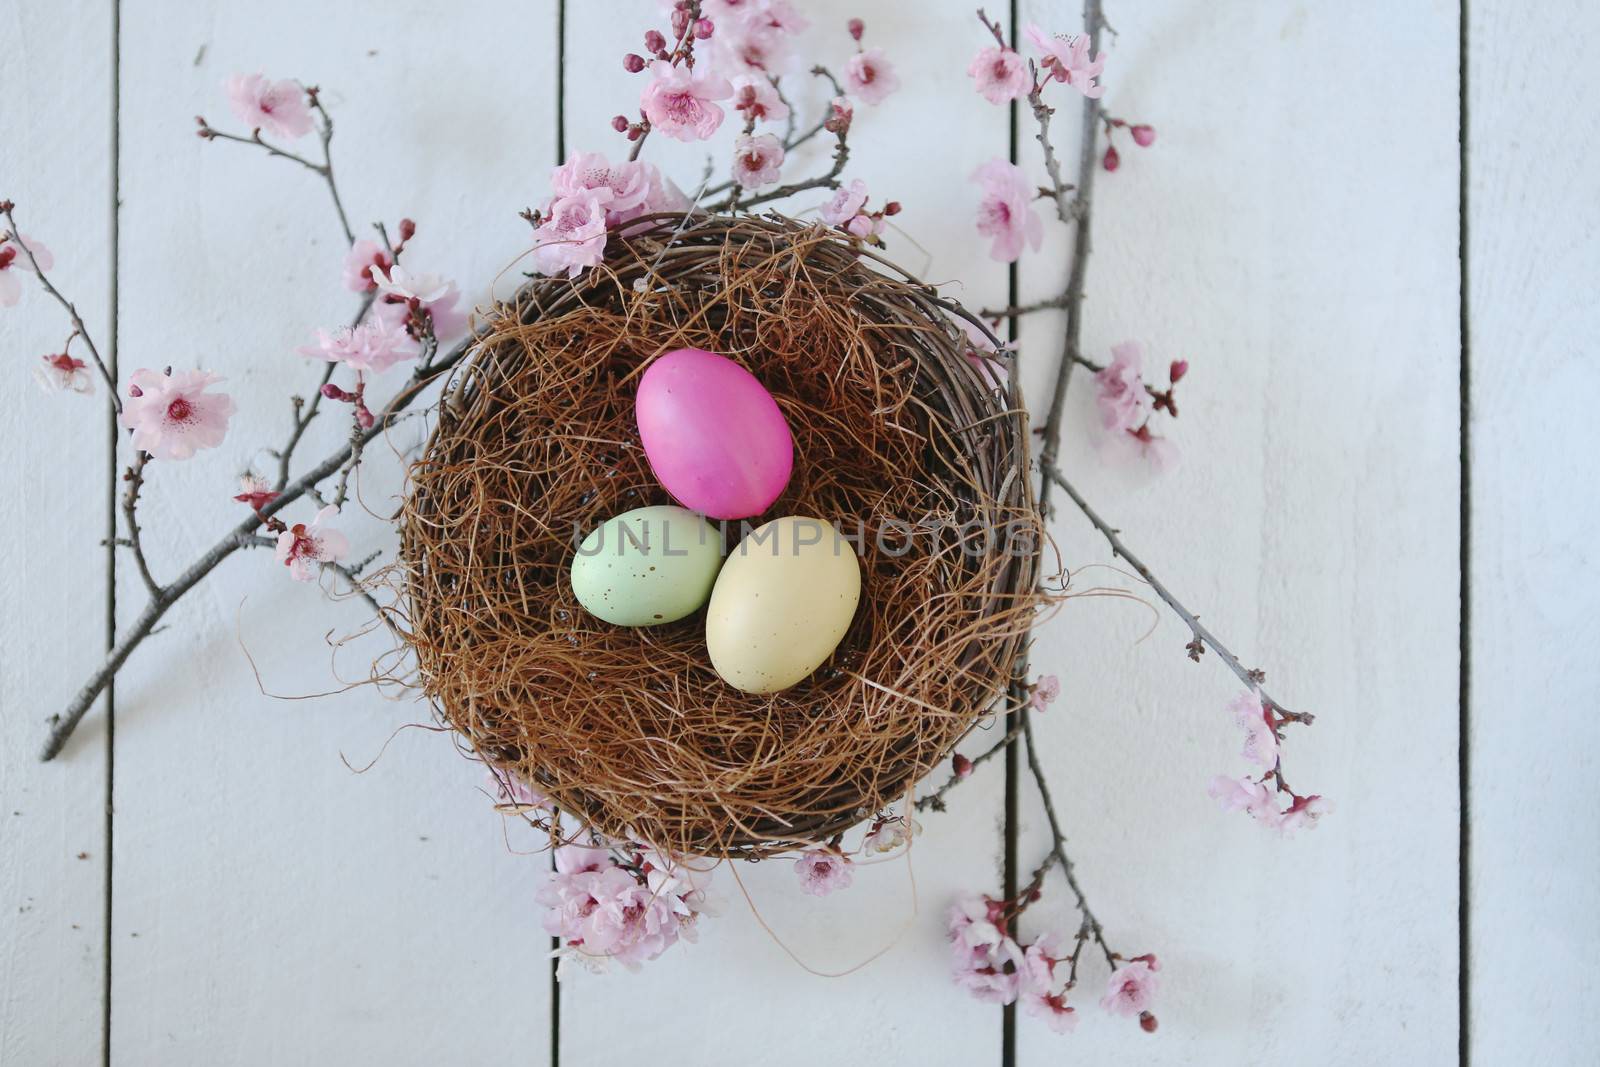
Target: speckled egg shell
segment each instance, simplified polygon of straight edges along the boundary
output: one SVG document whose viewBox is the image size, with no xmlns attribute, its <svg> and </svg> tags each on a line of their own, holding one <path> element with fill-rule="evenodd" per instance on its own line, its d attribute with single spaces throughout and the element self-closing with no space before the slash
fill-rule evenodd
<svg viewBox="0 0 1600 1067">
<path fill-rule="evenodd" d="M 718 531 L 698 515 L 678 506 L 663 505 L 639 508 L 614 517 L 591 532 L 578 548 L 570 567 L 573 592 L 585 609 L 603 621 L 624 626 L 649 626 L 676 621 L 694 613 L 708 600 L 721 564 L 722 539 Z"/>
</svg>

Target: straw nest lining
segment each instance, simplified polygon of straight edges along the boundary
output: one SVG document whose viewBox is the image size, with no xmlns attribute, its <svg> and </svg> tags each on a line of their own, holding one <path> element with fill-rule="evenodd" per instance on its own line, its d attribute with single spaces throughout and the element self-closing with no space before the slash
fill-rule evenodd
<svg viewBox="0 0 1600 1067">
<path fill-rule="evenodd" d="M 670 216 L 644 220 L 610 239 L 605 263 L 575 279 L 537 279 L 505 307 L 448 383 L 431 440 L 411 472 L 401 531 L 410 634 L 424 688 L 442 717 L 480 757 L 522 778 L 599 832 L 681 854 L 753 857 L 827 839 L 902 798 L 1002 696 L 1037 605 L 1036 570 L 1042 533 L 1030 487 L 1026 421 L 969 361 L 966 341 L 935 291 L 877 262 L 839 233 L 777 217 Z M 639 375 L 654 357 L 680 347 L 704 347 L 745 364 L 778 400 L 796 440 L 795 472 L 781 499 L 753 524 L 790 513 L 828 518 L 859 539 L 863 600 L 836 654 L 806 682 L 769 697 L 742 694 L 717 678 L 705 650 L 703 612 L 669 625 L 631 630 L 597 621 L 576 603 L 568 577 L 576 535 L 632 507 L 673 502 L 653 476 L 639 443 L 632 407 Z"/>
</svg>

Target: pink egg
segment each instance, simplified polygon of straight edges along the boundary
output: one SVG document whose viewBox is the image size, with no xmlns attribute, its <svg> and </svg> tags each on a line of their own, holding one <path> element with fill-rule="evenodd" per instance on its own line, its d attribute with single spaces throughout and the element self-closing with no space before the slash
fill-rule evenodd
<svg viewBox="0 0 1600 1067">
<path fill-rule="evenodd" d="M 642 375 L 636 399 L 636 418 L 644 451 L 658 480 L 681 505 L 715 519 L 742 519 L 760 514 L 776 500 L 787 484 L 793 466 L 793 441 L 787 422 L 773 397 L 750 372 L 727 358 L 698 348 L 673 350 L 657 359 Z"/>
</svg>

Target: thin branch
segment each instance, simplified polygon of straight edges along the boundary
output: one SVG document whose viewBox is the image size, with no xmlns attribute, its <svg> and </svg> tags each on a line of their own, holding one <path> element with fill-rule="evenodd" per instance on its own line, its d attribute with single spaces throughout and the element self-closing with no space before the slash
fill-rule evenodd
<svg viewBox="0 0 1600 1067">
<path fill-rule="evenodd" d="M 135 459 L 123 474 L 128 486 L 123 496 L 121 508 L 127 528 L 127 545 L 130 549 L 143 582 L 152 597 L 162 596 L 162 588 L 152 575 L 142 545 L 142 532 L 137 519 L 137 504 L 144 480 L 144 470 L 150 454 L 137 449 Z"/>
<path fill-rule="evenodd" d="M 940 811 L 945 810 L 943 798 L 955 786 L 971 777 L 972 773 L 979 766 L 1000 754 L 1023 732 L 1022 722 L 1028 713 L 1025 708 L 1020 711 L 1017 724 L 1010 728 L 995 744 L 970 760 L 970 768 L 966 774 L 952 773 L 949 779 L 932 793 L 918 799 L 915 804 L 915 809 L 919 811 L 931 810 Z"/>
<path fill-rule="evenodd" d="M 1101 924 L 1089 905 L 1086 895 L 1076 877 L 1074 864 L 1066 851 L 1066 839 L 1037 751 L 1037 743 L 1032 730 L 1031 719 L 1024 714 L 1022 723 L 1028 765 L 1041 799 L 1053 841 L 1052 849 L 1035 873 L 1031 889 L 1037 891 L 1051 866 L 1059 866 L 1070 889 L 1074 894 L 1077 908 L 1091 937 L 1100 948 L 1110 966 L 1115 969 L 1117 957 L 1105 940 Z"/>
<path fill-rule="evenodd" d="M 1075 219 L 1076 230 L 1072 258 L 1065 292 L 1067 319 L 1058 369 L 1046 418 L 1041 457 L 1044 466 L 1054 466 L 1059 452 L 1061 427 L 1074 359 L 1080 352 L 1084 287 L 1091 246 L 1092 191 L 1097 171 L 1098 118 L 1100 109 L 1097 100 L 1084 97 L 1078 179 L 1071 211 L 1062 215 Z M 1104 18 L 1100 0 L 1084 0 L 1084 18 L 1091 56 L 1098 54 Z M 1047 478 L 1041 481 L 1039 501 L 1040 512 L 1048 518 L 1052 511 L 1050 504 L 1051 481 Z M 1052 151 L 1048 146 L 1048 114 L 1041 119 L 1039 138 L 1046 145 L 1048 162 Z M 1059 174 L 1053 172 L 1052 177 L 1059 190 L 1061 184 Z M 1058 193 L 1058 210 L 1062 200 Z"/>
<path fill-rule="evenodd" d="M 383 607 L 360 580 L 359 575 L 360 567 L 370 561 L 371 557 L 360 565 L 350 566 L 331 561 L 322 561 L 320 565 L 321 569 L 338 575 L 348 585 L 348 591 L 358 596 L 371 607 L 375 615 L 392 632 L 397 632 L 394 624 Z M 262 535 L 251 535 L 239 546 L 246 548 L 276 548 L 276 539 Z"/>
<path fill-rule="evenodd" d="M 20 232 L 13 215 L 14 205 L 9 201 L 0 202 L 9 228 L 5 236 L 15 243 L 22 254 L 26 256 L 30 266 L 44 289 L 66 310 L 76 332 L 83 340 L 99 373 L 107 388 L 110 402 L 114 410 L 120 415 L 122 404 L 116 383 L 73 302 L 69 300 L 56 288 L 40 265 L 31 247 L 21 239 Z"/>
<path fill-rule="evenodd" d="M 1085 516 L 1106 539 L 1112 548 L 1113 555 L 1124 559 L 1190 629 L 1193 639 L 1190 648 L 1191 658 L 1197 659 L 1208 645 L 1247 687 L 1258 691 L 1262 702 L 1287 721 L 1308 724 L 1314 721 L 1314 714 L 1289 711 L 1260 688 L 1265 674 L 1258 669 L 1246 669 L 1229 649 L 1182 604 L 1136 555 L 1131 552 L 1121 540 L 1117 531 L 1102 519 L 1055 466 L 1044 466 L 1046 478 L 1060 486 Z"/>
<path fill-rule="evenodd" d="M 1019 317 L 1039 311 L 1064 309 L 1068 303 L 1067 295 L 1063 293 L 1026 304 L 1012 305 L 996 309 L 981 309 L 978 314 L 985 319 L 994 320 Z"/>
</svg>

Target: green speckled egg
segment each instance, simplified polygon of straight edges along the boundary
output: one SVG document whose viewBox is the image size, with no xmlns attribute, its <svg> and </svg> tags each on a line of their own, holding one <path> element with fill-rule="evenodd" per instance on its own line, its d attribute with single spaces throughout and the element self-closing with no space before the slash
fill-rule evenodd
<svg viewBox="0 0 1600 1067">
<path fill-rule="evenodd" d="M 717 529 L 696 514 L 681 507 L 663 505 L 634 509 L 609 520 L 586 536 L 573 558 L 570 576 L 574 594 L 587 611 L 606 622 L 624 626 L 650 626 L 679 620 L 697 611 L 708 600 L 721 564 L 722 539 Z"/>
</svg>

